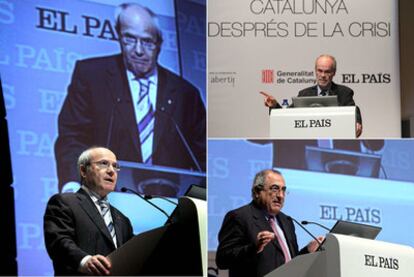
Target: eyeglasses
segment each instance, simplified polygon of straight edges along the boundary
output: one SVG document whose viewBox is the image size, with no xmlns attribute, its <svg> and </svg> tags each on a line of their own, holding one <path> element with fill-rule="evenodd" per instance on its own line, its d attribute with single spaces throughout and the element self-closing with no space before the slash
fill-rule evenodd
<svg viewBox="0 0 414 277">
<path fill-rule="evenodd" d="M 317 73 L 321 74 L 324 73 L 326 75 L 332 75 L 334 72 L 335 71 L 331 69 L 329 70 L 316 69 Z"/>
<path fill-rule="evenodd" d="M 157 45 L 152 39 L 148 38 L 141 38 L 129 36 L 121 36 L 121 42 L 125 45 L 131 47 L 135 47 L 139 41 L 140 43 L 140 44 L 144 49 L 149 50 L 151 51 L 155 49 Z"/>
<path fill-rule="evenodd" d="M 115 163 L 110 163 L 109 161 L 105 160 L 101 160 L 99 161 L 95 161 L 88 163 L 91 164 L 95 164 L 101 169 L 106 169 L 110 168 L 111 165 L 113 169 L 118 172 L 119 170 L 120 172 L 120 165 L 118 163 L 114 162 Z"/>
<path fill-rule="evenodd" d="M 275 185 L 272 185 L 266 190 L 269 191 L 272 193 L 276 193 L 274 194 L 282 193 L 280 194 L 286 195 L 287 193 L 287 187 L 285 186 L 282 187 L 278 185 L 274 184 Z"/>
</svg>

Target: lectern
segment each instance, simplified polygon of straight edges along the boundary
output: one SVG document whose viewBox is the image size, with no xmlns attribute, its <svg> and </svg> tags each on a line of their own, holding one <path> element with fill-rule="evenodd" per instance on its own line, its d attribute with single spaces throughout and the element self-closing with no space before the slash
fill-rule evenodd
<svg viewBox="0 0 414 277">
<path fill-rule="evenodd" d="M 171 215 L 168 223 L 164 226 L 139 234 L 113 252 L 108 257 L 112 263 L 111 275 L 160 276 L 203 276 L 203 270 L 206 266 L 206 250 L 205 246 L 206 238 L 206 212 L 207 208 L 206 201 L 187 197 L 181 197 L 178 205 Z"/>
<path fill-rule="evenodd" d="M 296 257 L 288 263 L 266 275 L 266 277 L 356 277 L 362 276 L 385 277 L 405 277 L 414 276 L 414 249 L 411 247 L 391 243 L 372 240 L 337 234 L 327 234 L 326 239 L 323 245 L 323 250 L 318 252 L 299 256 Z"/>
<path fill-rule="evenodd" d="M 356 138 L 356 106 L 340 106 L 338 107 L 319 107 L 276 109 L 272 109 L 270 115 L 270 138 Z"/>
</svg>

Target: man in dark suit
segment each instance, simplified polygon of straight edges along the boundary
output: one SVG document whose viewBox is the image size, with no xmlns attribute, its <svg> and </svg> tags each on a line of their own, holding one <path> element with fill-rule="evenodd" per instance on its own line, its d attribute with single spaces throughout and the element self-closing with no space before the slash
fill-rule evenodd
<svg viewBox="0 0 414 277">
<path fill-rule="evenodd" d="M 155 165 L 159 165 L 205 171 L 206 147 L 206 114 L 205 107 L 198 90 L 188 82 L 158 64 L 158 58 L 162 43 L 162 34 L 155 15 L 152 11 L 137 4 L 121 4 L 117 10 L 116 27 L 122 52 L 118 55 L 88 59 L 77 62 L 58 121 L 59 134 L 55 146 L 55 152 L 60 191 L 65 184 L 78 181 L 75 160 L 83 150 L 93 145 L 104 145 L 117 153 L 119 159 Z M 188 148 L 184 145 L 188 142 Z"/>
<path fill-rule="evenodd" d="M 297 255 L 316 251 L 319 244 L 317 241 L 312 241 L 299 252 L 294 225 L 291 218 L 284 214 L 281 210 L 284 204 L 286 188 L 284 178 L 278 170 L 270 169 L 258 172 L 255 177 L 252 188 L 252 193 L 253 201 L 249 204 L 231 211 L 226 214 L 221 228 L 219 232 L 219 243 L 216 255 L 216 264 L 221 269 L 229 269 L 229 276 L 263 276 L 292 259 Z M 317 239 L 322 241 L 322 236 Z"/>
<path fill-rule="evenodd" d="M 107 195 L 115 189 L 119 167 L 114 153 L 105 148 L 93 147 L 83 152 L 78 159 L 79 170 L 82 187 L 77 193 L 63 193 L 52 196 L 48 203 L 44 217 L 44 229 L 45 245 L 54 267 L 55 275 L 77 275 L 81 274 L 96 275 L 106 275 L 110 274 L 111 262 L 105 257 L 110 253 L 130 239 L 133 235 L 131 223 L 121 212 L 107 203 Z"/>
<path fill-rule="evenodd" d="M 334 83 L 332 80 L 336 72 L 336 61 L 334 57 L 329 55 L 321 55 L 316 59 L 315 66 L 316 81 L 317 85 L 301 90 L 298 95 L 299 97 L 314 96 L 337 95 L 339 106 L 355 106 L 355 103 L 353 99 L 354 91 L 348 87 Z M 265 96 L 264 103 L 266 107 L 273 108 L 279 108 L 281 107 L 274 97 L 265 93 L 261 93 Z M 362 118 L 358 105 L 356 108 L 356 136 L 359 137 L 362 133 Z"/>
</svg>

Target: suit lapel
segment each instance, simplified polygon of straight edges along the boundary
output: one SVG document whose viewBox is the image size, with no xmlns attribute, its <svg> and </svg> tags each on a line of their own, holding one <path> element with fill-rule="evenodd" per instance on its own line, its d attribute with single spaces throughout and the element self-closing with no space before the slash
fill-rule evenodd
<svg viewBox="0 0 414 277">
<path fill-rule="evenodd" d="M 126 73 L 126 69 L 123 63 L 122 55 L 118 55 L 113 58 L 114 63 L 110 65 L 107 69 L 106 87 L 108 88 L 108 93 L 111 95 L 113 103 L 112 105 L 113 109 L 113 116 L 116 117 L 118 116 L 122 119 L 117 121 L 122 123 L 126 126 L 131 126 L 129 129 L 132 142 L 135 149 L 136 153 L 139 153 L 139 157 L 141 157 L 141 151 L 139 141 L 139 137 L 137 124 L 135 116 L 135 112 L 130 89 Z"/>
<path fill-rule="evenodd" d="M 112 206 L 110 206 L 112 218 L 115 230 L 117 242 L 118 247 L 122 245 L 124 240 L 123 236 L 121 235 L 123 234 L 121 228 L 120 229 L 121 224 L 121 220 L 119 215 L 118 214 Z"/>
<path fill-rule="evenodd" d="M 329 91 L 329 95 L 338 95 L 337 89 L 337 85 L 333 82 L 332 81 L 331 86 Z"/>
<path fill-rule="evenodd" d="M 156 153 L 160 140 L 163 136 L 164 133 L 172 128 L 175 128 L 172 117 L 176 106 L 175 102 L 176 98 L 176 93 L 175 86 L 170 83 L 170 79 L 168 77 L 168 72 L 162 67 L 158 66 L 158 76 L 157 99 L 157 114 L 155 118 L 154 134 L 153 149 L 153 153 Z"/>
<path fill-rule="evenodd" d="M 253 219 L 254 219 L 254 223 L 258 228 L 260 230 L 264 230 L 272 232 L 271 226 L 270 226 L 269 222 L 267 222 L 265 217 L 262 211 L 259 210 L 254 208 Z"/>
<path fill-rule="evenodd" d="M 263 211 L 255 207 L 253 203 L 252 206 L 253 223 L 257 226 L 258 230 L 262 230 L 261 231 L 265 230 L 271 232 L 273 232 L 272 227 L 271 229 L 270 223 L 266 220 L 265 215 Z M 271 243 L 279 250 L 282 251 L 282 249 L 277 240 L 273 240 Z"/>
<path fill-rule="evenodd" d="M 82 208 L 90 218 L 91 220 L 113 246 L 113 242 L 111 236 L 107 227 L 102 217 L 97 208 L 90 198 L 88 194 L 82 189 L 81 188 L 78 192 L 78 198 L 80 203 L 79 203 Z"/>
<path fill-rule="evenodd" d="M 312 92 L 310 96 L 318 96 L 318 91 L 317 86 L 313 86 L 311 90 Z"/>
</svg>

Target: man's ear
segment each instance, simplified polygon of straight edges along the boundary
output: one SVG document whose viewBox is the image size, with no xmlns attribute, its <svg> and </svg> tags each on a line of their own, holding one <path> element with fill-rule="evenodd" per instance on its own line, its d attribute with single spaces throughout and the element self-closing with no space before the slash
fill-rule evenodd
<svg viewBox="0 0 414 277">
<path fill-rule="evenodd" d="M 80 165 L 80 176 L 81 174 L 82 178 L 86 178 L 86 174 L 87 168 L 85 165 Z"/>
<path fill-rule="evenodd" d="M 258 187 L 254 187 L 252 193 L 253 191 L 253 195 L 254 199 L 258 199 L 259 197 L 260 189 Z"/>
</svg>

